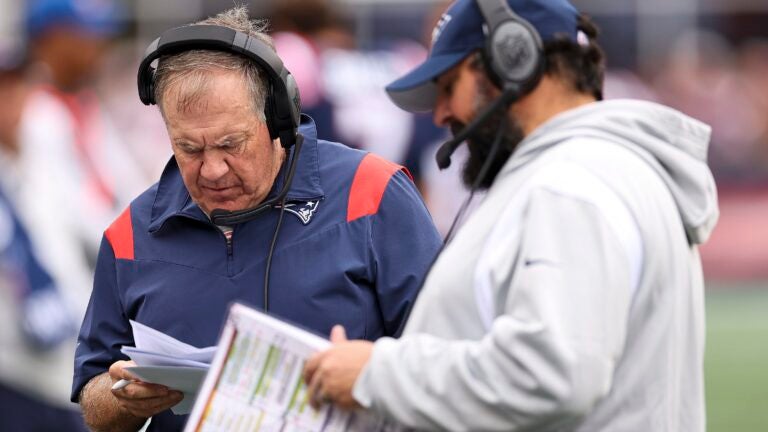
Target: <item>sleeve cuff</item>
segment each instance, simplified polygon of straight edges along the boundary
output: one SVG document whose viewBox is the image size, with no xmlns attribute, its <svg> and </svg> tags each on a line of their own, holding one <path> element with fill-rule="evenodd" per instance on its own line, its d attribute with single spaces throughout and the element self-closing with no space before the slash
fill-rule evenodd
<svg viewBox="0 0 768 432">
<path fill-rule="evenodd" d="M 352 390 L 352 395 L 355 401 L 366 409 L 371 409 L 374 401 L 375 395 L 373 391 L 374 386 L 373 383 L 374 379 L 373 375 L 376 367 L 372 365 L 385 355 L 386 351 L 394 346 L 395 339 L 387 337 L 383 337 L 375 342 L 371 356 L 369 360 L 362 370 L 356 381 Z"/>
</svg>

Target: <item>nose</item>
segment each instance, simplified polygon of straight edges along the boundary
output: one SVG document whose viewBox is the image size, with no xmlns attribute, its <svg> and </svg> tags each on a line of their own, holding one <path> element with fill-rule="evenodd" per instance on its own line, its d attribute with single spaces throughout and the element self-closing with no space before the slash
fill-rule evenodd
<svg viewBox="0 0 768 432">
<path fill-rule="evenodd" d="M 433 112 L 433 121 L 436 125 L 440 127 L 444 127 L 450 124 L 450 120 L 452 117 L 452 113 L 450 109 L 449 103 L 449 99 L 446 95 L 440 94 L 437 98 Z"/>
<path fill-rule="evenodd" d="M 210 182 L 214 182 L 225 176 L 229 170 L 229 166 L 224 157 L 215 151 L 204 151 L 203 161 L 200 170 L 201 177 Z"/>
</svg>

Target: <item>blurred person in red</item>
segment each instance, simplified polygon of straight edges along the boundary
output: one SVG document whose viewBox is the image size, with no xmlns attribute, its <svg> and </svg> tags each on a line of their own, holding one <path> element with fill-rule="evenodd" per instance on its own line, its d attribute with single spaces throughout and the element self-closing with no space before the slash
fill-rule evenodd
<svg viewBox="0 0 768 432">
<path fill-rule="evenodd" d="M 92 266 L 104 227 L 125 204 L 134 190 L 131 183 L 141 181 L 131 170 L 132 166 L 90 86 L 109 39 L 121 30 L 117 4 L 109 1 L 65 0 L 31 0 L 24 3 L 27 51 L 24 55 L 24 67 L 6 75 L 0 112 L 0 184 L 5 198 L 6 220 L 15 220 L 16 231 L 25 233 L 26 242 L 12 241 L 4 272 L 11 276 L 0 305 L 0 382 L 14 390 L 3 393 L 1 430 L 83 430 L 79 413 L 68 397 L 76 334 L 64 321 L 81 322 L 92 284 Z M 39 332 L 19 331 L 19 323 L 26 321 L 45 324 L 29 326 Z M 53 339 L 44 337 L 49 326 L 62 330 Z M 28 343 L 36 339 L 48 340 L 44 343 Z M 40 271 L 23 272 L 24 267 Z M 39 265 L 25 267 L 31 261 Z M 35 257 L 32 261 L 18 257 Z"/>
<path fill-rule="evenodd" d="M 14 188 L 13 168 L 6 161 L 19 155 L 18 129 L 24 103 L 31 90 L 18 56 L 4 56 L 0 52 L 0 92 L 4 99 L 0 107 L 0 234 L 0 404 L 2 411 L 0 418 L 0 431 L 86 431 L 85 425 L 77 407 L 66 399 L 66 389 L 71 379 L 67 367 L 73 355 L 76 325 L 79 297 L 84 297 L 88 286 L 74 287 L 60 284 L 71 282 L 73 278 L 54 278 L 50 271 L 52 256 L 45 253 L 49 247 L 56 248 L 62 244 L 54 239 L 49 243 L 42 239 L 24 223 L 14 201 L 6 192 L 6 188 Z M 69 270 L 77 273 L 76 266 Z M 78 297 L 76 288 L 82 291 Z"/>
<path fill-rule="evenodd" d="M 77 238 L 81 246 L 79 254 L 85 256 L 91 266 L 94 262 L 100 240 L 102 227 L 107 225 L 135 194 L 150 182 L 140 171 L 104 109 L 93 84 L 100 71 L 101 62 L 111 40 L 123 30 L 123 10 L 117 0 L 29 0 L 24 7 L 30 73 L 35 81 L 33 90 L 25 100 L 19 127 L 19 153 L 13 162 L 18 178 L 17 195 L 21 201 L 22 213 L 32 215 L 35 228 L 58 225 L 56 232 L 50 232 L 51 237 L 65 232 Z"/>
</svg>

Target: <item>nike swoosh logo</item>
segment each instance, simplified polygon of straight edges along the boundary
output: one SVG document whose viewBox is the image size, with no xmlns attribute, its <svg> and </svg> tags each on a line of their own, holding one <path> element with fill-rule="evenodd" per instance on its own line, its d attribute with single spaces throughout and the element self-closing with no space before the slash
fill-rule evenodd
<svg viewBox="0 0 768 432">
<path fill-rule="evenodd" d="M 540 265 L 555 266 L 559 265 L 557 263 L 549 260 L 541 259 L 526 259 L 524 262 L 524 266 L 528 267 L 529 266 Z"/>
</svg>

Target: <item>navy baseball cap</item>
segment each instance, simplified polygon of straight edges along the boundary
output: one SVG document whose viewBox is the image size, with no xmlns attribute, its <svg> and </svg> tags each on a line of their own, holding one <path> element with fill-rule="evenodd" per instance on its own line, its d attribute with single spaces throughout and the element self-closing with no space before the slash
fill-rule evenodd
<svg viewBox="0 0 768 432">
<path fill-rule="evenodd" d="M 486 36 L 483 28 L 485 22 L 479 7 L 475 0 L 457 0 L 444 13 L 433 30 L 430 53 L 425 61 L 415 69 L 386 87 L 387 92 L 395 104 L 406 111 L 419 112 L 432 110 L 436 97 L 436 87 L 434 80 L 440 75 L 459 63 L 475 50 L 482 49 L 485 45 Z M 544 42 L 551 40 L 558 36 L 565 36 L 577 42 L 577 21 L 579 13 L 567 0 L 506 0 L 511 9 L 518 15 L 529 22 L 538 32 Z"/>
<path fill-rule="evenodd" d="M 26 31 L 29 36 L 34 38 L 55 26 L 69 26 L 97 36 L 114 36 L 118 34 L 124 29 L 126 11 L 124 5 L 116 0 L 27 0 L 25 12 Z"/>
</svg>

